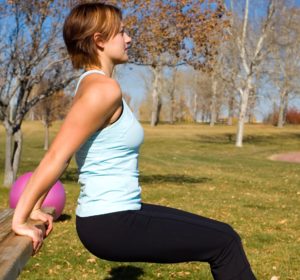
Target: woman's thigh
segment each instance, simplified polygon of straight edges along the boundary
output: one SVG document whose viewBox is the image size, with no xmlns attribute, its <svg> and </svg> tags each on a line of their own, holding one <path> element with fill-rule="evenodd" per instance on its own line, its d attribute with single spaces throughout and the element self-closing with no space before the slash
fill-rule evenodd
<svg viewBox="0 0 300 280">
<path fill-rule="evenodd" d="M 187 261 L 204 261 L 213 262 L 216 257 L 225 246 L 234 240 L 239 238 L 229 225 L 177 209 L 163 206 L 147 204 L 142 204 L 141 210 L 126 211 L 84 218 L 77 218 L 77 229 L 79 237 L 88 250 L 98 257 L 109 260 L 120 261 L 136 261 L 166 263 L 173 263 Z"/>
</svg>

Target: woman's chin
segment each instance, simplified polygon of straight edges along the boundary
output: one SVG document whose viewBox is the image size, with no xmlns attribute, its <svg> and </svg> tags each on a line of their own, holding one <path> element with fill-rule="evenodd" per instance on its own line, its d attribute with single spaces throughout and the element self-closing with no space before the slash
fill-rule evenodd
<svg viewBox="0 0 300 280">
<path fill-rule="evenodd" d="M 114 63 L 115 65 L 122 64 L 126 63 L 129 59 L 127 55 L 125 56 L 121 59 L 118 59 L 114 61 Z"/>
</svg>

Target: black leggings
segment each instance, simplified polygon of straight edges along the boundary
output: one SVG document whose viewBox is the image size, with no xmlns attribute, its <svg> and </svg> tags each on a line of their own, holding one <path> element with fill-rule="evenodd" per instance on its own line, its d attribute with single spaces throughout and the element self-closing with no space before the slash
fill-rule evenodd
<svg viewBox="0 0 300 280">
<path fill-rule="evenodd" d="M 192 261 L 209 262 L 214 279 L 225 280 L 251 280 L 256 279 L 251 269 L 243 249 L 239 235 L 227 224 L 196 215 L 191 213 L 172 208 L 156 205 L 147 204 L 143 203 L 141 210 L 130 210 L 88 217 L 76 217 L 76 224 L 78 235 L 82 243 L 91 253 L 100 258 L 112 261 L 141 262 L 168 263 L 174 263 Z"/>
</svg>

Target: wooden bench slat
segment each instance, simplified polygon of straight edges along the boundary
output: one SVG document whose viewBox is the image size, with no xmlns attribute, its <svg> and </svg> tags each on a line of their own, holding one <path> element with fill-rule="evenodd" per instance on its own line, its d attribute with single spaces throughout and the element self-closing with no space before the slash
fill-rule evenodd
<svg viewBox="0 0 300 280">
<path fill-rule="evenodd" d="M 11 224 L 14 211 L 13 209 L 6 209 L 2 211 L 0 211 L 0 243 L 8 236 L 11 231 Z"/>
<path fill-rule="evenodd" d="M 32 242 L 30 238 L 21 236 L 15 236 L 12 232 L 5 240 L 5 241 L 0 244 L 0 280 L 9 280 L 16 279 L 27 262 L 32 254 Z"/>
<path fill-rule="evenodd" d="M 0 224 L 8 218 L 6 217 L 13 215 L 14 210 L 10 208 L 6 208 L 8 209 L 4 209 L 0 211 Z"/>
<path fill-rule="evenodd" d="M 31 238 L 24 236 L 17 236 L 11 229 L 11 222 L 13 214 L 14 209 L 7 209 L 0 212 L 0 233 L 4 232 L 4 228 L 7 236 L 0 241 L 0 280 L 11 280 L 16 279 L 27 262 L 31 256 L 33 251 Z M 45 226 L 43 222 L 39 221 L 30 221 L 30 223 L 42 229 L 45 234 Z M 55 211 L 54 208 L 47 208 L 43 210 L 52 215 L 54 215 Z M 9 231 L 7 234 L 7 225 L 9 227 Z M 2 228 L 3 224 L 5 227 Z"/>
</svg>

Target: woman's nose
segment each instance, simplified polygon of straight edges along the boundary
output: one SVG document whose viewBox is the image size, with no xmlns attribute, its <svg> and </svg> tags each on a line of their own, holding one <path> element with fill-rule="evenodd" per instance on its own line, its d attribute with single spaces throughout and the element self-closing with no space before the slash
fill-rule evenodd
<svg viewBox="0 0 300 280">
<path fill-rule="evenodd" d="M 125 38 L 126 43 L 130 43 L 131 41 L 131 37 L 126 33 L 124 34 L 126 35 Z"/>
</svg>

